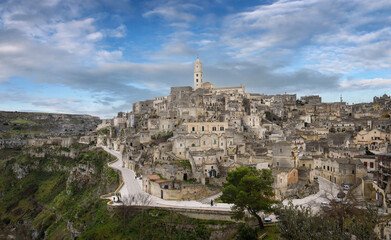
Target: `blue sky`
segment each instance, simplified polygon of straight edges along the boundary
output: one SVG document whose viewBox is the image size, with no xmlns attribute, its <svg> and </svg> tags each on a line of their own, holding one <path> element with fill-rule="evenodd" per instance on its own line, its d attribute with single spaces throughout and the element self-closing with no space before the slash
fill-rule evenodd
<svg viewBox="0 0 391 240">
<path fill-rule="evenodd" d="M 390 94 L 391 84 L 391 0 L 368 1 L 360 0 L 236 1 L 195 1 L 159 0 L 155 1 L 95 0 L 15 0 L 0 2 L 0 110 L 17 111 L 31 111 L 92 114 L 104 118 L 113 117 L 118 111 L 130 111 L 133 102 L 169 94 L 171 86 L 192 86 L 193 64 L 198 54 L 203 63 L 204 81 L 209 81 L 220 87 L 244 84 L 247 92 L 271 94 L 282 93 L 296 93 L 300 96 L 318 94 L 327 102 L 338 101 L 341 94 L 347 103 L 370 102 L 374 96 Z"/>
</svg>

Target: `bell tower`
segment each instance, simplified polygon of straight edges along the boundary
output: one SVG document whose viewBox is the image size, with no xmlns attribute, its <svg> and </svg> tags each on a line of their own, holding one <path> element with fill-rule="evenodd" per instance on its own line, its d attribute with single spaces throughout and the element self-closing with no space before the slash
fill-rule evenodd
<svg viewBox="0 0 391 240">
<path fill-rule="evenodd" d="M 202 64 L 197 56 L 197 59 L 195 63 L 194 70 L 194 90 L 199 89 L 197 88 L 202 88 L 203 80 Z"/>
</svg>

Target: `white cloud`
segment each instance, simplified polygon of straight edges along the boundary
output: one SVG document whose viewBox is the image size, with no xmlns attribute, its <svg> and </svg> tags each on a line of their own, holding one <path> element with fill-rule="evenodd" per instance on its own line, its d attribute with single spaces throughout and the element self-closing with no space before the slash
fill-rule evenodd
<svg viewBox="0 0 391 240">
<path fill-rule="evenodd" d="M 373 79 L 351 80 L 342 82 L 340 83 L 340 87 L 343 89 L 359 89 L 364 90 L 370 88 L 377 88 L 382 87 L 382 88 L 386 87 L 387 88 L 391 88 L 391 79 L 378 78 L 374 78 L 375 79 Z"/>
<path fill-rule="evenodd" d="M 190 22 L 195 20 L 196 16 L 192 13 L 191 12 L 190 14 L 191 10 L 196 10 L 201 9 L 201 7 L 197 5 L 188 3 L 183 3 L 179 1 L 175 1 L 171 0 L 173 1 L 162 2 L 158 1 L 158 6 L 154 7 L 153 9 L 146 12 L 142 15 L 143 17 L 147 18 L 155 16 L 159 16 L 169 21 L 181 21 Z"/>
<path fill-rule="evenodd" d="M 102 39 L 103 38 L 103 34 L 100 32 L 93 32 L 95 33 L 88 34 L 86 37 L 87 40 L 94 41 L 98 41 Z"/>
<path fill-rule="evenodd" d="M 276 50 L 293 49 L 297 58 L 306 59 L 305 67 L 315 68 L 324 71 L 330 71 L 338 73 L 346 73 L 353 70 L 364 69 L 378 69 L 390 67 L 391 53 L 390 49 L 391 35 L 391 30 L 389 26 L 391 22 L 389 15 L 383 13 L 391 10 L 391 1 L 358 1 L 344 0 L 340 1 L 320 0 L 301 0 L 293 1 L 281 0 L 269 5 L 260 5 L 244 12 L 234 14 L 226 18 L 220 41 L 229 51 L 230 56 L 237 59 L 259 59 L 266 54 L 272 53 Z M 282 56 L 275 61 L 282 61 L 286 57 Z"/>
<path fill-rule="evenodd" d="M 124 37 L 126 34 L 126 27 L 125 25 L 121 25 L 116 28 L 114 29 L 106 29 L 105 31 L 106 33 L 109 37 L 120 38 Z"/>
<path fill-rule="evenodd" d="M 4 54 L 19 53 L 23 51 L 24 50 L 23 46 L 19 46 L 14 44 L 9 43 L 9 44 L 8 43 L 0 45 L 0 53 Z"/>
<path fill-rule="evenodd" d="M 109 51 L 103 50 L 98 52 L 98 57 L 97 57 L 99 62 L 114 62 L 118 61 L 122 59 L 122 52 L 120 51 Z"/>
</svg>

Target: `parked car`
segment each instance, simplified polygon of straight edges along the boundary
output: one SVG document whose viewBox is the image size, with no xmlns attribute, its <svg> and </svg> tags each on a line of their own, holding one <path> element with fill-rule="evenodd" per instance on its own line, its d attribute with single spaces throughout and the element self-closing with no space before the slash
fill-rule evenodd
<svg viewBox="0 0 391 240">
<path fill-rule="evenodd" d="M 265 217 L 264 220 L 265 223 L 271 223 L 272 221 L 273 220 L 269 217 Z"/>
<path fill-rule="evenodd" d="M 326 202 L 321 202 L 321 206 L 323 207 L 327 207 L 329 204 Z"/>
</svg>

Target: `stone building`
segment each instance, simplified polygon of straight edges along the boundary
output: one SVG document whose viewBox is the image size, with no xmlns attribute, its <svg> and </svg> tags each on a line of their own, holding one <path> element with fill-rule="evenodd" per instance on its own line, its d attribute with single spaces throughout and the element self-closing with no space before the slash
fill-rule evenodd
<svg viewBox="0 0 391 240">
<path fill-rule="evenodd" d="M 378 164 L 376 160 L 376 156 L 374 155 L 358 155 L 354 156 L 355 159 L 359 159 L 367 170 L 367 172 L 378 172 Z"/>
<path fill-rule="evenodd" d="M 321 102 L 322 101 L 320 96 L 318 95 L 313 95 L 309 96 L 304 96 L 299 99 L 305 104 L 320 104 Z"/>
<path fill-rule="evenodd" d="M 228 129 L 228 122 L 192 122 L 190 123 L 184 123 L 184 124 L 186 127 L 186 131 L 189 133 L 200 133 L 198 134 L 207 133 L 212 133 L 221 134 L 225 133 L 226 129 Z"/>
<path fill-rule="evenodd" d="M 290 190 L 294 191 L 299 179 L 298 172 L 298 170 L 294 168 L 282 168 L 278 169 L 273 169 L 273 173 L 274 181 L 273 187 L 276 199 L 280 199 L 283 197 L 289 196 L 290 194 Z"/>
<path fill-rule="evenodd" d="M 378 186 L 383 189 L 386 193 L 386 194 L 390 194 L 391 192 L 391 154 L 389 153 L 385 153 L 381 154 L 378 154 L 376 157 L 378 164 L 379 173 L 378 176 Z"/>
<path fill-rule="evenodd" d="M 387 152 L 391 151 L 390 136 L 391 122 L 386 117 L 380 118 L 380 114 L 385 114 L 389 97 L 385 96 L 374 99 L 375 103 L 348 105 L 344 102 L 322 103 L 320 96 L 303 96 L 298 102 L 295 94 L 281 94 L 271 95 L 252 93 L 246 93 L 243 85 L 235 87 L 217 87 L 212 83 L 204 80 L 202 65 L 198 57 L 194 64 L 193 86 L 172 87 L 169 95 L 134 103 L 132 113 L 120 113 L 114 119 L 104 120 L 95 139 L 98 144 L 123 152 L 124 166 L 147 175 L 160 174 L 158 179 L 151 176 L 143 190 L 162 198 L 179 200 L 199 197 L 211 192 L 205 187 L 211 184 L 221 186 L 228 172 L 240 166 L 247 166 L 272 169 L 275 179 L 274 187 L 278 197 L 294 194 L 296 186 L 302 184 L 301 180 L 313 180 L 313 175 L 317 174 L 337 184 L 355 184 L 370 173 L 371 179 L 375 179 L 377 165 L 373 158 L 364 156 L 366 145 L 370 150 Z M 0 124 L 0 132 L 6 127 Z M 82 138 L 85 142 L 92 138 Z M 380 181 L 385 181 L 384 173 Z M 388 174 L 383 166 L 382 172 Z M 44 144 L 38 141 L 34 144 Z M 194 183 L 189 185 L 189 179 Z"/>
<path fill-rule="evenodd" d="M 359 180 L 364 178 L 364 176 L 367 176 L 367 171 L 363 164 L 362 164 L 360 160 L 354 159 L 344 159 L 346 158 L 334 159 L 327 158 L 325 159 L 314 159 L 315 167 L 315 171 L 317 175 L 323 177 L 332 182 L 339 185 L 346 184 L 355 185 Z"/>
<path fill-rule="evenodd" d="M 291 143 L 283 141 L 284 142 L 279 142 L 273 143 L 272 152 L 273 150 L 273 165 L 272 163 L 273 168 L 291 168 L 296 167 L 296 158 L 295 160 L 292 154 L 292 152 Z"/>
</svg>

